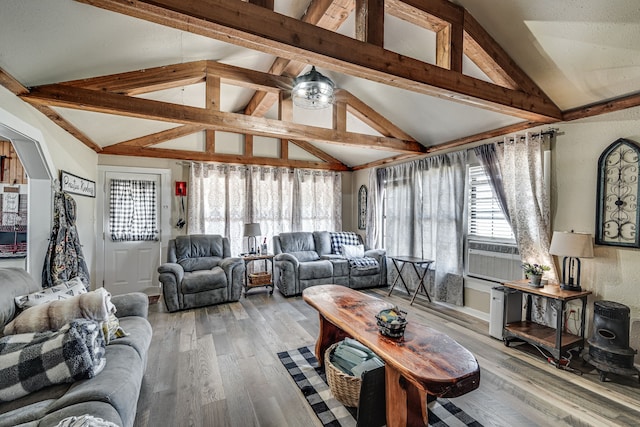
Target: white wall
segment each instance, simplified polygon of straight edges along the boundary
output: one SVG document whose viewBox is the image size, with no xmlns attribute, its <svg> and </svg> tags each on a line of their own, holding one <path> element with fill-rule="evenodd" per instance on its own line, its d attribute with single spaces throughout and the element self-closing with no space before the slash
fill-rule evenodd
<svg viewBox="0 0 640 427">
<path fill-rule="evenodd" d="M 553 173 L 552 184 L 553 229 L 557 231 L 576 230 L 595 234 L 596 199 L 597 179 L 597 161 L 603 150 L 620 137 L 640 143 L 640 107 L 634 108 L 559 125 L 560 130 L 565 135 L 558 136 L 552 150 Z M 609 300 L 624 304 L 630 307 L 632 320 L 631 347 L 640 348 L 640 279 L 640 250 L 605 246 L 596 246 L 594 252 L 595 258 L 582 260 L 581 280 L 583 288 L 593 291 L 594 295 L 589 300 L 589 315 L 591 318 L 592 300 Z M 640 358 L 636 357 L 636 363 L 640 362 Z"/>
<path fill-rule="evenodd" d="M 4 88 L 0 86 L 0 105 L 12 115 L 41 132 L 46 148 L 55 168 L 64 170 L 87 179 L 95 181 L 96 177 L 97 154 L 63 130 L 38 111 Z M 93 277 L 95 265 L 94 255 L 95 239 L 95 199 L 81 196 L 74 196 L 77 206 L 77 227 L 87 264 Z M 50 203 L 43 203 L 39 200 L 30 199 L 30 210 L 51 210 Z M 46 240 L 50 236 L 46 234 L 38 237 Z M 35 272 L 31 274 L 39 278 L 41 272 Z M 44 263 L 44 258 L 39 255 L 40 261 L 40 266 Z M 48 228 L 49 232 L 51 228 L 49 224 Z"/>
</svg>

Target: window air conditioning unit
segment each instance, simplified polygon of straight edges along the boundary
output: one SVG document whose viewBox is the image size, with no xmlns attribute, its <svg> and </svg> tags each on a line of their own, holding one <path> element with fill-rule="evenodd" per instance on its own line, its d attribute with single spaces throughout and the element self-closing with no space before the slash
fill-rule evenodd
<svg viewBox="0 0 640 427">
<path fill-rule="evenodd" d="M 516 244 L 502 243 L 468 239 L 467 244 L 467 257 L 465 265 L 465 275 L 491 281 L 500 282 L 519 280 L 523 278 L 521 265 L 522 263 Z"/>
</svg>

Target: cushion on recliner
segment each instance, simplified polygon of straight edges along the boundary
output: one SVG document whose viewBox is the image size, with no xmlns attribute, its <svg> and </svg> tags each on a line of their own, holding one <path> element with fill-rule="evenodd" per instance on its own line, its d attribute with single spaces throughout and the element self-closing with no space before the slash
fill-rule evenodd
<svg viewBox="0 0 640 427">
<path fill-rule="evenodd" d="M 279 237 L 280 237 L 280 243 L 282 252 L 290 253 L 294 252 L 307 251 L 315 251 L 315 245 L 312 233 L 306 232 L 293 232 L 291 233 L 281 233 Z"/>
<path fill-rule="evenodd" d="M 225 272 L 219 267 L 215 267 L 210 270 L 201 270 L 185 273 L 181 286 L 182 293 L 189 294 L 227 287 L 227 280 Z"/>
<path fill-rule="evenodd" d="M 299 262 L 306 262 L 319 260 L 320 258 L 317 253 L 318 252 L 312 251 L 299 251 L 297 252 L 290 252 L 290 255 L 294 256 Z"/>
<path fill-rule="evenodd" d="M 313 234 L 315 245 L 315 249 L 317 253 L 321 256 L 333 254 L 332 252 L 330 232 L 326 231 L 314 231 Z"/>
<path fill-rule="evenodd" d="M 177 236 L 175 240 L 176 256 L 178 262 L 182 264 L 182 261 L 191 258 L 205 258 L 212 257 L 221 258 L 224 256 L 223 249 L 223 237 L 218 235 L 187 235 L 185 236 Z"/>
<path fill-rule="evenodd" d="M 198 257 L 196 258 L 187 258 L 179 260 L 178 262 L 183 268 L 185 272 L 193 272 L 199 270 L 210 270 L 218 265 L 223 258 L 217 257 Z"/>
<path fill-rule="evenodd" d="M 333 265 L 330 261 L 326 260 L 320 260 L 316 261 L 312 261 L 300 264 L 299 269 L 299 279 L 302 280 L 316 279 L 331 278 L 333 275 Z"/>
</svg>

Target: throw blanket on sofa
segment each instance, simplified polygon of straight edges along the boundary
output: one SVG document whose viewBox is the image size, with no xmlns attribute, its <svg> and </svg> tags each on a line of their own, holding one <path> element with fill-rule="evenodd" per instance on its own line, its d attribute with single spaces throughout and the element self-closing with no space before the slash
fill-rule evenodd
<svg viewBox="0 0 640 427">
<path fill-rule="evenodd" d="M 360 242 L 357 234 L 353 232 L 330 232 L 331 246 L 333 254 L 342 254 L 342 246 L 347 245 L 356 245 L 360 244 Z"/>
<path fill-rule="evenodd" d="M 350 258 L 349 261 L 351 267 L 356 269 L 361 270 L 377 269 L 379 265 L 377 259 L 370 257 L 364 257 L 360 258 Z"/>
<path fill-rule="evenodd" d="M 105 363 L 105 343 L 100 326 L 97 322 L 81 319 L 73 321 L 56 332 L 45 332 L 11 335 L 0 338 L 0 401 L 11 401 L 48 386 L 93 377 L 103 370 Z"/>
</svg>

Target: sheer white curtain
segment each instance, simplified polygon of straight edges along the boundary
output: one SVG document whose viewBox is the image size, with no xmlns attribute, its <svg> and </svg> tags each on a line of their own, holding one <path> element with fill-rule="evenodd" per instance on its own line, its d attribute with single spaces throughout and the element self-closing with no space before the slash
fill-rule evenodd
<svg viewBox="0 0 640 427">
<path fill-rule="evenodd" d="M 249 168 L 250 174 L 250 217 L 247 222 L 259 223 L 261 227 L 262 237 L 266 239 L 269 248 L 271 248 L 272 237 L 282 232 L 290 232 L 292 224 L 293 198 L 293 188 L 294 174 L 287 168 L 253 166 Z"/>
<path fill-rule="evenodd" d="M 505 138 L 504 144 L 497 147 L 498 154 L 509 215 L 516 238 L 521 258 L 525 262 L 549 265 L 552 269 L 544 275 L 548 278 L 557 281 L 557 275 L 553 261 L 549 254 L 550 238 L 550 212 L 546 187 L 544 181 L 543 148 L 549 137 L 544 135 L 527 133 L 526 135 L 517 135 L 512 138 Z M 540 298 L 534 301 L 532 316 L 535 321 L 553 325 L 556 313 L 548 309 L 546 299 Z"/>
<path fill-rule="evenodd" d="M 187 233 L 192 234 L 217 234 L 229 237 L 232 255 L 242 252 L 243 228 L 248 216 L 247 168 L 243 166 L 191 163 L 190 179 L 191 193 L 189 197 L 188 220 Z"/>
<path fill-rule="evenodd" d="M 429 286 L 430 295 L 437 300 L 463 306 L 463 243 L 465 226 L 465 197 L 466 151 L 461 151 L 385 168 L 385 173 L 378 174 L 378 179 L 386 179 L 384 194 L 386 207 L 384 244 L 389 255 L 406 255 L 435 260 L 434 266 L 435 275 Z"/>
<path fill-rule="evenodd" d="M 288 231 L 341 230 L 342 191 L 341 174 L 337 172 L 310 170 L 293 170 L 271 167 L 191 163 L 190 184 L 191 190 L 188 200 L 188 222 L 187 233 L 192 234 L 219 234 L 229 238 L 232 254 L 236 255 L 244 251 L 246 245 L 243 233 L 244 223 L 260 223 L 263 240 L 266 236 L 268 245 L 273 235 Z"/>
<path fill-rule="evenodd" d="M 342 209 L 342 191 L 341 176 L 340 172 L 297 169 L 294 171 L 295 179 L 293 189 L 293 218 L 292 227 L 293 231 L 312 231 L 317 230 L 338 231 L 342 229 L 341 213 Z"/>
</svg>

